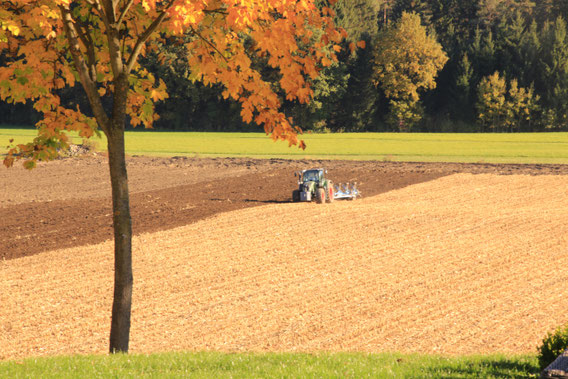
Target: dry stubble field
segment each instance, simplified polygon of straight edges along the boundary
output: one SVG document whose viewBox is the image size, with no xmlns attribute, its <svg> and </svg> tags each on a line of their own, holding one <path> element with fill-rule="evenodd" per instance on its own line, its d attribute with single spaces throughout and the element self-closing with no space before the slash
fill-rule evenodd
<svg viewBox="0 0 568 379">
<path fill-rule="evenodd" d="M 549 329 L 567 321 L 568 298 L 563 295 L 568 276 L 565 260 L 568 235 L 568 169 L 564 166 L 537 166 L 343 162 L 261 161 L 242 159 L 166 159 L 132 158 L 129 163 L 135 220 L 134 260 L 135 276 L 131 345 L 132 352 L 179 350 L 260 351 L 390 351 L 459 354 L 498 352 L 531 353 Z M 29 173 L 19 169 L 1 171 L 0 249 L 0 359 L 72 353 L 102 353 L 106 352 L 112 291 L 112 242 L 107 240 L 110 230 L 108 190 L 104 157 L 54 162 Z M 358 180 L 365 199 L 322 205 L 289 203 L 289 194 L 294 185 L 293 170 L 324 164 L 335 181 Z"/>
</svg>

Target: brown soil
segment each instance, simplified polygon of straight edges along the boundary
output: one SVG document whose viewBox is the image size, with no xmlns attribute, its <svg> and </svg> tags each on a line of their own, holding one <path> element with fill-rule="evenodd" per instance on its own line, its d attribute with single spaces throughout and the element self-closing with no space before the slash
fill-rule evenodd
<svg viewBox="0 0 568 379">
<path fill-rule="evenodd" d="M 207 159 L 180 157 L 164 158 L 131 157 L 128 162 L 134 234 L 166 230 L 191 223 L 224 212 L 260 205 L 289 202 L 295 185 L 294 171 L 314 167 L 327 167 L 330 178 L 336 182 L 357 181 L 363 196 L 371 196 L 454 173 L 535 174 L 568 174 L 568 165 L 496 165 L 484 164 L 323 161 L 257 160 L 249 159 Z M 8 170 L 0 170 L 0 189 L 4 195 L 0 198 L 0 259 L 13 259 L 56 249 L 98 243 L 112 238 L 110 188 L 107 161 L 103 156 L 78 159 L 67 159 L 40 165 L 36 170 L 28 171 L 18 167 Z"/>
<path fill-rule="evenodd" d="M 155 233 L 145 233 L 134 238 L 134 292 L 130 351 L 141 353 L 176 350 L 257 351 L 394 351 L 450 354 L 505 353 L 532 353 L 546 332 L 568 320 L 566 250 L 568 242 L 568 176 L 486 175 L 456 174 L 359 200 L 329 204 L 275 204 L 221 213 L 189 225 Z M 106 352 L 112 296 L 112 240 L 96 245 L 69 248 L 0 262 L 0 359 L 59 354 Z M 387 167 L 384 172 L 410 172 L 414 169 Z M 377 169 L 375 176 L 384 178 L 383 168 Z M 271 201 L 280 198 L 263 195 Z M 358 178 L 368 184 L 367 176 Z"/>
</svg>

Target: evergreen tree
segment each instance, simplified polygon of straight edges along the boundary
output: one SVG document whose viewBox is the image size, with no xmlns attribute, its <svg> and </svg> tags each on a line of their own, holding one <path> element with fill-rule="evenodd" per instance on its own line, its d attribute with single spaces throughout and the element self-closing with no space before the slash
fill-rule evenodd
<svg viewBox="0 0 568 379">
<path fill-rule="evenodd" d="M 568 19 L 568 0 L 535 0 L 536 5 L 534 9 L 535 9 L 535 20 L 541 25 L 548 21 L 554 20 L 559 16 L 563 17 L 564 19 Z"/>
<path fill-rule="evenodd" d="M 373 67 L 373 45 L 377 37 L 381 8 L 388 5 L 385 0 L 352 0 L 337 3 L 335 9 L 337 10 L 336 25 L 343 27 L 347 32 L 348 36 L 344 43 L 343 53 L 337 55 L 343 67 L 343 76 L 341 80 L 343 87 L 342 96 L 337 96 L 330 106 L 326 124 L 329 129 L 335 131 L 360 131 L 377 129 L 376 123 L 379 94 L 372 83 Z M 351 53 L 350 45 L 359 43 L 364 40 L 366 48 L 362 49 L 357 49 Z"/>
<path fill-rule="evenodd" d="M 165 82 L 169 91 L 169 98 L 157 104 L 156 108 L 161 116 L 154 124 L 155 129 L 181 130 L 232 131 L 244 129 L 247 125 L 240 118 L 240 106 L 233 100 L 223 98 L 221 94 L 223 90 L 219 85 L 208 86 L 196 81 L 189 69 L 186 56 L 183 52 L 183 46 L 167 44 L 155 44 L 145 58 L 141 60 L 142 65 L 149 71 L 154 73 Z M 193 37 L 188 36 L 187 42 Z"/>
<path fill-rule="evenodd" d="M 557 0 L 535 0 L 536 3 L 534 15 L 534 20 L 541 25 L 545 22 L 549 20 L 555 9 L 554 4 Z"/>
<path fill-rule="evenodd" d="M 525 78 L 524 71 L 525 70 L 521 47 L 525 38 L 526 22 L 520 11 L 517 11 L 512 19 L 503 19 L 498 26 L 497 39 L 499 45 L 498 48 L 500 58 L 498 67 L 510 77 L 515 78 Z"/>
<path fill-rule="evenodd" d="M 490 27 L 494 26 L 505 20 L 513 18 L 516 13 L 518 12 L 525 16 L 531 16 L 536 5 L 534 1 L 530 0 L 479 0 L 478 13 L 479 22 L 483 25 Z"/>
<path fill-rule="evenodd" d="M 393 7 L 393 15 L 395 19 L 399 19 L 403 13 L 414 13 L 419 15 L 421 19 L 423 24 L 427 27 L 432 26 L 433 18 L 433 12 L 431 6 L 432 1 L 424 0 L 398 0 Z"/>
<path fill-rule="evenodd" d="M 473 108 L 471 104 L 471 97 L 473 85 L 474 70 L 467 53 L 465 53 L 459 63 L 455 85 L 452 92 L 454 100 L 453 105 L 453 110 L 452 114 L 454 119 L 461 119 L 469 122 L 473 121 Z"/>
<path fill-rule="evenodd" d="M 312 88 L 314 92 L 313 100 L 308 104 L 288 103 L 286 115 L 292 116 L 295 123 L 301 126 L 304 130 L 327 131 L 342 131 L 342 125 L 338 125 L 336 121 L 337 117 L 338 106 L 347 94 L 347 84 L 350 76 L 346 62 L 340 60 L 327 67 L 320 72 L 320 76 L 312 83 Z"/>
<path fill-rule="evenodd" d="M 478 19 L 481 25 L 483 25 L 486 27 L 490 27 L 496 24 L 502 15 L 502 6 L 503 0 L 480 0 L 478 7 Z"/>
<path fill-rule="evenodd" d="M 540 81 L 541 71 L 539 67 L 539 63 L 541 51 L 541 45 L 539 33 L 537 25 L 535 21 L 533 21 L 525 32 L 518 49 L 520 56 L 521 64 L 523 68 L 523 77 L 520 76 L 521 82 L 524 86 L 536 85 L 536 83 Z"/>
<path fill-rule="evenodd" d="M 546 23 L 543 29 L 541 38 L 542 44 L 542 52 L 540 61 L 543 78 L 542 83 L 542 87 L 543 102 L 548 105 L 547 114 L 547 125 L 544 127 L 553 128 L 565 128 L 568 124 L 568 43 L 566 23 L 562 17 L 558 17 L 554 23 Z"/>
<path fill-rule="evenodd" d="M 493 72 L 497 70 L 496 63 L 496 50 L 493 38 L 493 34 L 490 30 L 485 33 L 484 34 L 480 28 L 476 28 L 474 35 L 472 44 L 470 45 L 469 54 L 468 54 L 471 59 L 474 70 L 477 76 L 476 81 L 477 83 L 483 77 L 490 75 Z"/>
<path fill-rule="evenodd" d="M 351 0 L 347 1 L 338 1 L 334 7 L 336 14 L 336 23 L 345 29 L 347 33 L 349 41 L 358 41 L 366 38 L 366 36 L 376 36 L 378 31 L 380 12 L 381 8 L 385 6 L 386 0 Z"/>
</svg>

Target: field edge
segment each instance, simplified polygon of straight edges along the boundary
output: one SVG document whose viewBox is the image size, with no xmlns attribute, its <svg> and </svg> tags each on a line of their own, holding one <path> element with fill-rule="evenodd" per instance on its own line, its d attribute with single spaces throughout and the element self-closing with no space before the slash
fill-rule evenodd
<svg viewBox="0 0 568 379">
<path fill-rule="evenodd" d="M 453 356 L 422 354 L 405 354 L 393 352 L 377 353 L 359 353 L 355 352 L 335 353 L 324 352 L 312 353 L 232 353 L 210 352 L 166 352 L 153 354 L 82 355 L 30 358 L 22 360 L 0 361 L 0 376 L 17 378 L 24 377 L 103 377 L 186 376 L 190 375 L 205 378 L 236 377 L 430 377 L 538 377 L 539 372 L 536 354 L 532 355 L 516 355 L 502 354 Z"/>
<path fill-rule="evenodd" d="M 130 155 L 141 155 L 155 157 L 187 156 L 194 157 L 231 157 L 272 159 L 310 159 L 412 162 L 516 163 L 529 164 L 568 164 L 568 157 L 566 153 L 568 144 L 568 133 L 480 133 L 476 134 L 460 133 L 361 133 L 305 134 L 301 136 L 309 146 L 306 150 L 290 147 L 284 143 L 275 143 L 263 133 L 245 133 L 142 131 L 126 131 L 126 153 Z M 30 141 L 37 132 L 33 129 L 3 129 L 0 125 L 0 157 L 7 152 L 5 146 L 11 138 L 15 138 L 17 143 L 25 143 Z M 99 151 L 106 151 L 106 140 L 102 138 L 93 138 L 91 143 Z M 81 138 L 75 135 L 70 135 L 72 143 L 81 143 Z"/>
</svg>

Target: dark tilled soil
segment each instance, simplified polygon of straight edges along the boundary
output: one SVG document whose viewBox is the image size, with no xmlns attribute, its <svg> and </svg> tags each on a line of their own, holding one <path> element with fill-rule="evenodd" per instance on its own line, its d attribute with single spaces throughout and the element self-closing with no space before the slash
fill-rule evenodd
<svg viewBox="0 0 568 379">
<path fill-rule="evenodd" d="M 134 234 L 165 230 L 192 223 L 219 213 L 265 204 L 291 202 L 291 192 L 296 186 L 294 171 L 307 168 L 324 167 L 328 169 L 328 175 L 335 183 L 356 182 L 363 196 L 371 196 L 454 173 L 489 173 L 501 175 L 517 174 L 536 175 L 568 175 L 568 165 L 503 165 L 485 164 L 330 161 L 257 160 L 241 158 L 208 159 L 176 157 L 172 158 L 131 157 L 128 162 L 131 184 L 131 205 Z M 43 165 L 32 174 L 19 168 L 4 170 L 0 175 L 4 197 L 0 204 L 0 259 L 13 259 L 56 249 L 98 243 L 112 238 L 111 202 L 106 178 L 107 162 L 103 156 L 82 159 L 70 159 Z M 43 188 L 50 189 L 38 197 L 33 195 Z M 24 202 L 28 197 L 33 201 Z"/>
</svg>

